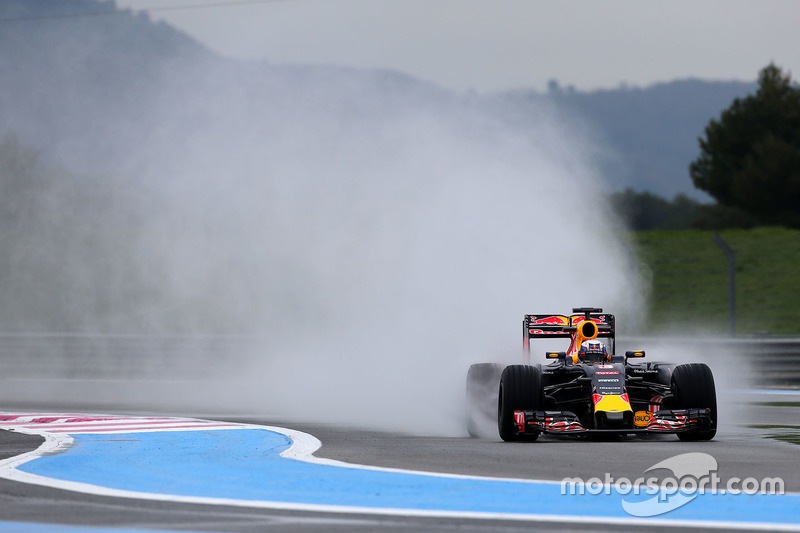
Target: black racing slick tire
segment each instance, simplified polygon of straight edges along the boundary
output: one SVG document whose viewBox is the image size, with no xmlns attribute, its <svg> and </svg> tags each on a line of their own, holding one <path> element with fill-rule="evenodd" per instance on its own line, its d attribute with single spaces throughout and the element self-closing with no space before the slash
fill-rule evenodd
<svg viewBox="0 0 800 533">
<path fill-rule="evenodd" d="M 676 409 L 705 408 L 710 409 L 711 427 L 707 429 L 696 429 L 677 434 L 680 439 L 686 441 L 705 441 L 710 440 L 715 436 L 717 427 L 717 403 L 714 379 L 711 369 L 704 363 L 691 363 L 676 366 L 671 376 L 671 386 L 674 397 L 673 405 Z"/>
<path fill-rule="evenodd" d="M 478 363 L 470 366 L 467 376 L 466 389 L 466 424 L 468 433 L 472 438 L 485 437 L 495 436 L 495 422 L 498 390 L 500 377 L 504 366 L 496 363 Z"/>
<path fill-rule="evenodd" d="M 522 410 L 533 411 L 542 409 L 544 402 L 541 368 L 537 366 L 523 365 L 512 365 L 505 368 L 501 376 L 498 397 L 498 427 L 500 436 L 503 441 L 514 441 L 525 440 L 532 441 L 538 439 L 538 433 L 527 433 L 523 435 L 518 433 L 514 419 L 514 411 Z"/>
</svg>

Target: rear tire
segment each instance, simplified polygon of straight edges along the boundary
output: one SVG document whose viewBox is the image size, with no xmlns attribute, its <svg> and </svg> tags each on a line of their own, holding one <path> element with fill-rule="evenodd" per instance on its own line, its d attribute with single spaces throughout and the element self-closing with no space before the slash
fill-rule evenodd
<svg viewBox="0 0 800 533">
<path fill-rule="evenodd" d="M 671 386 L 674 397 L 674 409 L 703 408 L 710 408 L 711 428 L 707 430 L 697 429 L 677 434 L 680 440 L 689 441 L 695 441 L 710 440 L 715 436 L 717 427 L 717 404 L 714 379 L 711 370 L 706 364 L 700 363 L 681 364 L 674 369 L 671 379 Z"/>
<path fill-rule="evenodd" d="M 498 388 L 503 366 L 495 363 L 478 363 L 470 366 L 467 376 L 466 389 L 466 424 L 469 435 L 474 438 L 495 436 L 494 423 L 496 412 Z"/>
<path fill-rule="evenodd" d="M 500 437 L 505 441 L 534 440 L 538 439 L 538 433 L 521 435 L 517 433 L 514 417 L 514 411 L 523 410 L 533 411 L 542 409 L 544 404 L 541 369 L 537 366 L 521 365 L 512 365 L 505 368 L 500 379 L 498 398 L 498 426 Z"/>
</svg>

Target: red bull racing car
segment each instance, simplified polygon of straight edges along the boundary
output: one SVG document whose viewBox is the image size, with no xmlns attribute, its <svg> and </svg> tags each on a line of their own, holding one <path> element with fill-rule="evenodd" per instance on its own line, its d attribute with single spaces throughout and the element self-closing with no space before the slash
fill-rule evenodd
<svg viewBox="0 0 800 533">
<path fill-rule="evenodd" d="M 703 363 L 675 364 L 660 362 L 637 362 L 646 356 L 643 350 L 626 351 L 624 356 L 615 355 L 615 317 L 599 308 L 574 308 L 571 315 L 538 314 L 525 316 L 523 323 L 524 364 L 505 366 L 492 363 L 471 364 L 467 378 L 467 423 L 470 436 L 485 436 L 486 432 L 481 420 L 495 415 L 500 436 L 504 441 L 536 440 L 540 434 L 580 435 L 584 434 L 643 434 L 674 433 L 682 440 L 710 440 L 715 436 L 717 425 L 717 409 L 714 379 L 710 368 Z M 569 338 L 571 343 L 566 351 L 547 351 L 545 355 L 550 364 L 530 364 L 530 341 L 537 338 Z"/>
</svg>

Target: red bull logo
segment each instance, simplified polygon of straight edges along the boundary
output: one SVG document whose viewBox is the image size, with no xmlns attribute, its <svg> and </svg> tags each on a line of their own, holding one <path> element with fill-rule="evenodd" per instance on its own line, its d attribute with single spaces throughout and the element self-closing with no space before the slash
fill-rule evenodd
<svg viewBox="0 0 800 533">
<path fill-rule="evenodd" d="M 540 317 L 532 316 L 531 315 L 529 323 L 531 325 L 569 325 L 568 321 L 565 316 L 552 315 Z"/>
</svg>

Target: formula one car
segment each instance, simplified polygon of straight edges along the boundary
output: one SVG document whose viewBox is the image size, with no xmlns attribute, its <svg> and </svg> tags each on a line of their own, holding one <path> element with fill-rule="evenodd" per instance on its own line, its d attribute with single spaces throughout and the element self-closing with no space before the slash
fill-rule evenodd
<svg viewBox="0 0 800 533">
<path fill-rule="evenodd" d="M 601 308 L 575 308 L 570 316 L 548 314 L 526 315 L 523 322 L 524 364 L 507 366 L 491 363 L 471 364 L 467 378 L 467 423 L 470 436 L 484 436 L 479 418 L 493 411 L 496 417 L 500 436 L 504 441 L 536 440 L 540 434 L 582 435 L 591 434 L 636 434 L 675 433 L 682 440 L 710 440 L 715 436 L 717 425 L 717 409 L 714 379 L 710 368 L 703 363 L 675 364 L 659 362 L 630 362 L 645 357 L 644 350 L 626 351 L 624 356 L 616 356 L 615 317 Z M 570 338 L 567 351 L 545 353 L 551 364 L 530 364 L 530 340 L 536 338 Z"/>
</svg>

